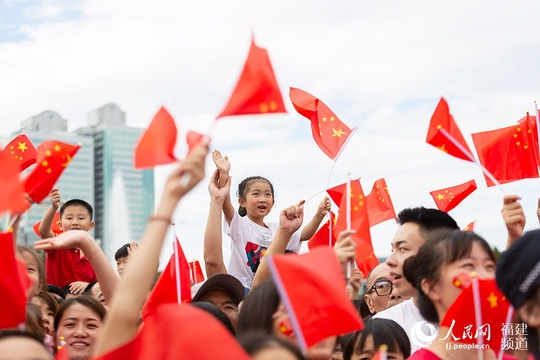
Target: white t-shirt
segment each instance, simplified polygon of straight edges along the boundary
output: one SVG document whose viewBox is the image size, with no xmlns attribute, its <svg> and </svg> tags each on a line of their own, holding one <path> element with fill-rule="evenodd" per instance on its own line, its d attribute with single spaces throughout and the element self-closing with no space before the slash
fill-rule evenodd
<svg viewBox="0 0 540 360">
<path fill-rule="evenodd" d="M 373 318 L 381 318 L 393 320 L 397 323 L 404 329 L 408 336 L 411 344 L 411 354 L 423 347 L 428 346 L 431 342 L 437 338 L 439 330 L 438 324 L 427 322 L 422 316 L 418 308 L 415 304 L 412 298 L 374 315 Z"/>
<path fill-rule="evenodd" d="M 242 217 L 235 211 L 232 219 L 230 225 L 224 220 L 224 227 L 225 233 L 231 237 L 231 255 L 228 269 L 228 273 L 238 278 L 245 288 L 250 288 L 256 271 L 258 268 L 261 258 L 273 239 L 277 231 L 279 223 L 265 223 L 266 227 L 261 226 L 252 221 L 246 216 Z M 286 248 L 287 251 L 299 252 L 301 246 L 300 239 L 301 233 L 299 229 L 292 236 Z"/>
</svg>

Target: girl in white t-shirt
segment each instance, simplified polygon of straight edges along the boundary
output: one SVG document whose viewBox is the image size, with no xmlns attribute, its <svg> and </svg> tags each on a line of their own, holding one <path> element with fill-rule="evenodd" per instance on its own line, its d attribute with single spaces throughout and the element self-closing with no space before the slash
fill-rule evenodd
<svg viewBox="0 0 540 360">
<path fill-rule="evenodd" d="M 223 211 L 226 222 L 224 226 L 226 232 L 232 239 L 231 256 L 228 268 L 228 272 L 239 279 L 245 288 L 249 289 L 262 257 L 269 246 L 278 229 L 278 223 L 267 223 L 263 220 L 270 212 L 274 204 L 274 189 L 270 181 L 260 176 L 253 176 L 245 179 L 239 184 L 237 193 L 239 205 L 238 213 L 234 210 L 230 196 L 223 202 Z M 326 197 L 319 205 L 317 212 L 311 221 L 300 231 L 294 232 L 287 246 L 286 251 L 298 253 L 300 249 L 301 241 L 310 239 L 316 231 L 331 205 L 330 199 Z M 212 157 L 219 171 L 219 187 L 222 188 L 226 183 L 229 176 L 230 163 L 227 157 L 223 157 L 217 149 L 212 152 Z"/>
</svg>

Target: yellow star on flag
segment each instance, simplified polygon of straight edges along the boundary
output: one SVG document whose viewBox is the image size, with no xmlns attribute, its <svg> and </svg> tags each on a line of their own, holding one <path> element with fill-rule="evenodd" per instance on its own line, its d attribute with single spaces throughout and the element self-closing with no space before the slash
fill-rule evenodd
<svg viewBox="0 0 540 360">
<path fill-rule="evenodd" d="M 333 128 L 332 131 L 333 129 L 333 134 L 331 136 L 333 137 L 338 136 L 336 137 L 340 137 L 345 134 L 347 134 L 341 130 L 343 129 L 341 129 L 337 130 Z"/>
<path fill-rule="evenodd" d="M 443 200 L 444 199 L 444 195 L 439 193 L 437 196 L 438 200 Z"/>
<path fill-rule="evenodd" d="M 487 299 L 490 303 L 491 308 L 497 307 L 498 306 L 497 302 L 498 298 L 492 291 Z"/>
<path fill-rule="evenodd" d="M 29 148 L 26 146 L 26 142 L 18 142 L 18 149 L 23 153 L 25 153 L 23 152 Z"/>
</svg>

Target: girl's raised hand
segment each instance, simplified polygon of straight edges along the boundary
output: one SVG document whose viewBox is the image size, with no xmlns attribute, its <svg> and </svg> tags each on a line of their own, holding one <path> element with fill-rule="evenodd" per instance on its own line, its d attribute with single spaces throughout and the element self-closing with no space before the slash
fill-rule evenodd
<svg viewBox="0 0 540 360">
<path fill-rule="evenodd" d="M 325 196 L 325 198 L 319 203 L 317 211 L 317 214 L 322 217 L 326 216 L 326 215 L 331 209 L 331 201 L 329 196 Z"/>
<path fill-rule="evenodd" d="M 292 233 L 299 229 L 303 221 L 303 206 L 305 202 L 304 199 L 297 204 L 284 209 L 280 213 L 279 224 L 280 228 L 291 233 Z"/>
<path fill-rule="evenodd" d="M 213 150 L 212 153 L 212 158 L 216 166 L 220 173 L 224 173 L 228 174 L 230 170 L 231 166 L 229 160 L 227 156 L 223 156 L 219 150 Z"/>
<path fill-rule="evenodd" d="M 216 169 L 213 174 L 208 185 L 208 189 L 212 199 L 223 203 L 228 196 L 229 196 L 231 183 L 231 177 L 228 177 L 223 187 L 221 189 L 219 186 L 219 182 L 220 174 L 218 169 Z"/>
</svg>

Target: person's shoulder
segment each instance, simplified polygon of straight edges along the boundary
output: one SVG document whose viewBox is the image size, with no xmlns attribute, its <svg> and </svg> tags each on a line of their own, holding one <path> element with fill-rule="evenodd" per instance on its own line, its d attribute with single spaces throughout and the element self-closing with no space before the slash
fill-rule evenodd
<svg viewBox="0 0 540 360">
<path fill-rule="evenodd" d="M 393 306 L 373 315 L 373 318 L 382 318 L 394 320 L 396 318 L 396 314 L 401 316 L 409 309 L 411 305 L 409 304 L 414 304 L 411 299 L 410 299 Z"/>
</svg>

